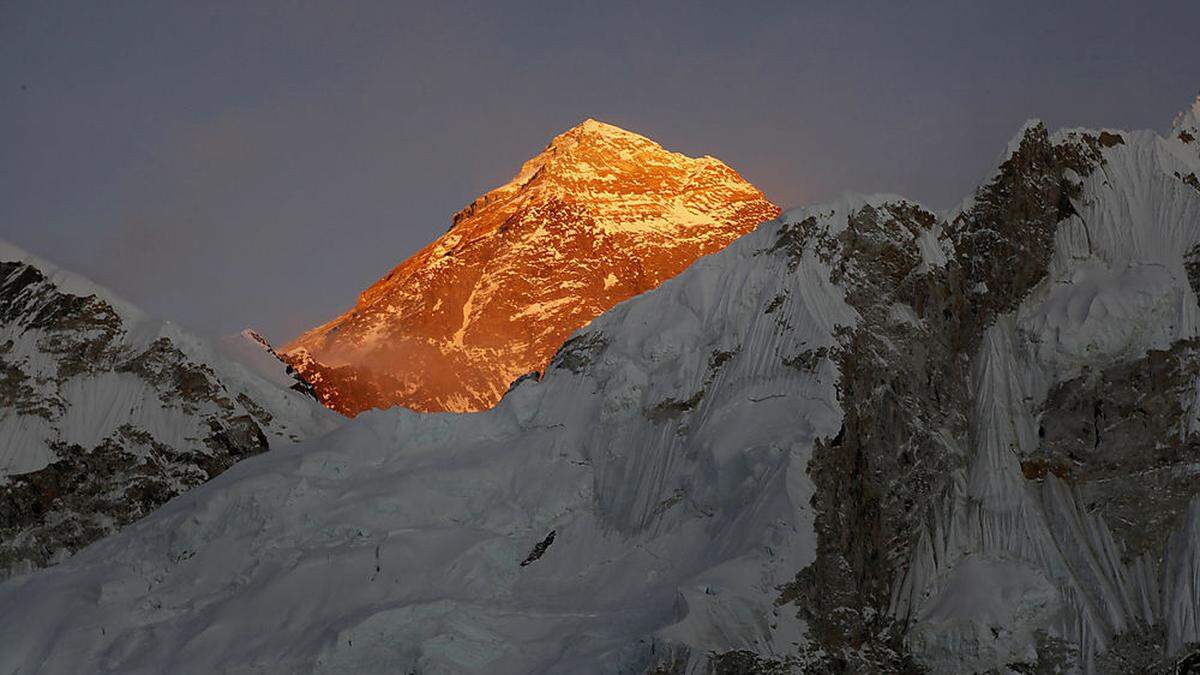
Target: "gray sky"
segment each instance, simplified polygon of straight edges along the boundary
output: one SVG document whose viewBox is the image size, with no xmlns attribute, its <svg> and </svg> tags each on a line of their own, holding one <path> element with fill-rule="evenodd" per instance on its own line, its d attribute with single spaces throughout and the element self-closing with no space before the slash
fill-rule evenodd
<svg viewBox="0 0 1200 675">
<path fill-rule="evenodd" d="M 642 133 L 677 151 L 721 157 L 783 207 L 825 199 L 845 190 L 898 192 L 940 209 L 956 202 L 974 186 L 1024 119 L 1039 116 L 1051 126 L 1102 126 L 1161 129 L 1200 91 L 1200 66 L 1195 59 L 1200 2 L 907 3 L 573 2 L 255 2 L 251 3 L 79 2 L 0 0 L 0 236 L 94 279 L 155 313 L 211 335 L 254 325 L 278 342 L 349 307 L 359 291 L 447 228 L 452 214 L 480 193 L 508 179 L 555 134 L 590 116 Z"/>
</svg>

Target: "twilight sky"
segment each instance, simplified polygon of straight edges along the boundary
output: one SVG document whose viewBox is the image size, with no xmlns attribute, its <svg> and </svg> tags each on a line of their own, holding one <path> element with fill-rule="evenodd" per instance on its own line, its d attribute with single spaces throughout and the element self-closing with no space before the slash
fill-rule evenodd
<svg viewBox="0 0 1200 675">
<path fill-rule="evenodd" d="M 591 116 L 649 136 L 672 150 L 720 157 L 784 207 L 825 199 L 844 191 L 900 193 L 940 209 L 955 203 L 979 181 L 1024 119 L 1035 116 L 1057 125 L 1163 129 L 1200 89 L 1200 66 L 1195 59 L 1200 2 L 829 2 L 390 2 L 116 3 L 0 1 L 0 237 L 103 283 L 151 312 L 211 335 L 254 325 L 279 343 L 351 306 L 358 291 L 447 229 L 451 215 L 479 194 L 507 180 L 554 135 Z"/>
</svg>

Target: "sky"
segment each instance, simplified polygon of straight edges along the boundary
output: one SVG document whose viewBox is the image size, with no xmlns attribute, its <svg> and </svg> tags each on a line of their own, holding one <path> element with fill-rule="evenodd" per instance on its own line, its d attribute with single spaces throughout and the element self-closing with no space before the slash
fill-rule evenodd
<svg viewBox="0 0 1200 675">
<path fill-rule="evenodd" d="M 253 327 L 281 343 L 351 307 L 358 292 L 447 229 L 452 215 L 478 195 L 506 181 L 554 136 L 590 116 L 648 136 L 674 151 L 717 156 L 785 207 L 822 201 L 846 191 L 899 193 L 938 210 L 957 204 L 982 179 L 1024 120 L 1037 116 L 1049 125 L 1168 129 L 1173 116 L 1200 92 L 1200 66 L 1195 59 L 1200 2 L 604 2 L 255 2 L 251 3 L 75 2 L 0 0 L 0 237 L 107 286 L 150 312 L 211 336 Z"/>
</svg>

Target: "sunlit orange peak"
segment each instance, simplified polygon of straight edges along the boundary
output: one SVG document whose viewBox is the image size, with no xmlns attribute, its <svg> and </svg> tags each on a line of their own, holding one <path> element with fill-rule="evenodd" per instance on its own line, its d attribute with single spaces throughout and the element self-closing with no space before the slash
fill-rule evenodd
<svg viewBox="0 0 1200 675">
<path fill-rule="evenodd" d="M 481 196 L 454 216 L 450 230 L 364 291 L 353 309 L 297 338 L 283 350 L 288 360 L 311 380 L 327 405 L 350 415 L 369 408 L 401 405 L 424 411 L 471 411 L 494 406 L 516 377 L 544 368 L 555 351 L 575 330 L 620 301 L 650 289 L 778 213 L 778 209 L 733 170 L 713 157 L 692 158 L 666 150 L 650 139 L 592 118 L 557 136 L 509 182 Z"/>
</svg>

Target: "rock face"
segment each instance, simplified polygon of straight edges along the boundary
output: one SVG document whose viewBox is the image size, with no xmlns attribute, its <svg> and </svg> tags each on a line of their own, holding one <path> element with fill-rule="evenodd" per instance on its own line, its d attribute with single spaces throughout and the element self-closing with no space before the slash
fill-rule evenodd
<svg viewBox="0 0 1200 675">
<path fill-rule="evenodd" d="M 1031 122 L 1018 134 L 991 176 L 959 209 L 941 215 L 895 195 L 857 197 L 789 211 L 653 289 L 602 314 L 563 343 L 541 377 L 521 378 L 495 408 L 475 415 L 424 415 L 401 409 L 370 412 L 320 440 L 245 460 L 207 485 L 56 567 L 0 584 L 0 671 L 70 672 L 83 662 L 114 672 L 277 670 L 308 672 L 931 673 L 1188 672 L 1200 659 L 1200 484 L 1196 480 L 1200 426 L 1200 308 L 1193 285 L 1200 234 L 1200 193 L 1182 177 L 1200 170 L 1200 153 L 1177 133 L 1048 129 Z"/>
<path fill-rule="evenodd" d="M 776 246 L 793 255 L 814 251 L 832 270 L 832 280 L 846 289 L 846 299 L 861 317 L 854 329 L 839 328 L 839 345 L 829 354 L 838 366 L 843 421 L 837 437 L 817 442 L 808 470 L 818 489 L 814 505 L 818 542 L 817 559 L 786 588 L 781 600 L 798 605 L 819 640 L 823 669 L 896 672 L 915 668 L 902 641 L 907 625 L 891 612 L 896 579 L 904 574 L 925 514 L 948 495 L 956 471 L 962 468 L 972 432 L 973 359 L 990 324 L 1013 310 L 1048 275 L 1057 225 L 1077 215 L 1071 201 L 1082 196 L 1082 180 L 1105 162 L 1102 149 L 1121 143 L 1117 134 L 1068 132 L 1053 140 L 1042 125 L 1033 123 L 1024 130 L 992 180 L 977 191 L 970 205 L 943 223 L 930 212 L 902 201 L 861 207 L 843 222 L 816 217 L 782 228 Z"/>
<path fill-rule="evenodd" d="M 231 361 L 168 324 L 156 323 L 106 292 L 4 244 L 0 248 L 0 576 L 54 563 L 93 541 L 140 518 L 177 495 L 221 473 L 238 460 L 267 450 L 272 442 L 292 443 L 334 424 L 310 394 L 290 391 Z M 272 368 L 287 382 L 286 365 L 275 358 Z"/>
<path fill-rule="evenodd" d="M 484 195 L 454 216 L 451 230 L 363 292 L 353 310 L 301 336 L 283 350 L 285 357 L 314 385 L 325 404 L 346 414 L 399 405 L 421 411 L 473 411 L 492 407 L 518 376 L 543 369 L 556 349 L 575 330 L 619 302 L 653 288 L 683 270 L 696 259 L 720 249 L 780 211 L 720 160 L 709 157 L 693 159 L 668 151 L 643 137 L 591 119 L 555 138 L 544 151 L 527 162 L 512 181 Z"/>
</svg>

